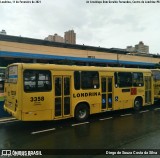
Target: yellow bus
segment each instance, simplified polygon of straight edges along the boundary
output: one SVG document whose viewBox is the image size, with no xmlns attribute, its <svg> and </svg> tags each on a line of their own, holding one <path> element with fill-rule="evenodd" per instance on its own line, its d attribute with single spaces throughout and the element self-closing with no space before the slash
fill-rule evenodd
<svg viewBox="0 0 160 158">
<path fill-rule="evenodd" d="M 160 70 L 158 69 L 152 69 L 151 72 L 152 70 L 154 85 L 154 93 L 155 101 L 156 101 L 160 100 Z"/>
<path fill-rule="evenodd" d="M 154 100 L 152 75 L 150 70 L 139 69 L 123 68 L 100 67 L 88 66 L 69 66 L 65 65 L 43 64 L 34 64 L 16 63 L 8 66 L 6 70 L 5 87 L 5 102 L 4 109 L 9 113 L 19 120 L 28 121 L 56 120 L 74 117 L 79 121 L 84 121 L 91 114 L 114 110 L 133 108 L 137 110 L 144 106 L 153 104 Z"/>
</svg>

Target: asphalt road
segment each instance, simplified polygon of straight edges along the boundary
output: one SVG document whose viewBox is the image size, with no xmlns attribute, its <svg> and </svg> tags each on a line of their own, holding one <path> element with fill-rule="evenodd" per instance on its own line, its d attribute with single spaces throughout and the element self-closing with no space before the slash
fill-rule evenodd
<svg viewBox="0 0 160 158">
<path fill-rule="evenodd" d="M 160 108 L 158 105 L 156 106 L 143 109 L 139 112 L 135 112 L 131 110 L 124 110 L 116 112 L 109 112 L 91 116 L 86 122 L 81 123 L 77 122 L 73 119 L 63 120 L 59 121 L 33 122 L 22 122 L 14 119 L 4 120 L 0 120 L 0 149 L 3 149 L 3 153 L 0 153 L 1 157 L 24 157 L 22 156 L 13 156 L 15 153 L 12 151 L 23 151 L 27 150 L 36 151 L 41 151 L 43 155 L 41 156 L 28 156 L 31 157 L 59 157 L 57 158 L 66 157 L 96 157 L 94 158 L 111 157 L 117 158 L 126 157 L 160 157 L 159 152 L 145 155 L 131 154 L 133 155 L 124 154 L 129 148 L 133 153 L 133 150 L 137 149 L 141 151 L 142 149 L 148 150 L 145 152 L 153 152 L 149 150 L 160 149 Z M 114 155 L 110 153 L 113 149 L 116 153 L 119 150 L 124 153 L 121 155 Z M 13 155 L 11 156 L 5 156 L 5 150 L 11 150 Z M 50 154 L 53 156 L 48 156 L 43 154 Z"/>
</svg>

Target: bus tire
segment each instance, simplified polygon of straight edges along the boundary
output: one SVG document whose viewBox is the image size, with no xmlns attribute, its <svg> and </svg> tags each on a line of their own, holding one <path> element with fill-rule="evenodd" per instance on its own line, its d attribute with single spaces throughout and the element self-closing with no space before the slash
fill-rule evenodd
<svg viewBox="0 0 160 158">
<path fill-rule="evenodd" d="M 87 119 L 89 115 L 89 110 L 88 106 L 84 103 L 82 103 L 78 105 L 77 106 L 75 110 L 75 119 L 78 121 L 83 121 Z"/>
<path fill-rule="evenodd" d="M 135 111 L 139 111 L 141 109 L 142 105 L 142 99 L 140 98 L 136 98 L 134 102 L 134 109 Z"/>
</svg>

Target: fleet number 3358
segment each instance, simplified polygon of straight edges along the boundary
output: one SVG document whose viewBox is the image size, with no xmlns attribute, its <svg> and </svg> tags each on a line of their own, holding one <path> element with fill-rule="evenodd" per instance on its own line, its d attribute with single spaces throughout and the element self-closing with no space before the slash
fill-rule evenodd
<svg viewBox="0 0 160 158">
<path fill-rule="evenodd" d="M 38 101 L 44 101 L 44 96 L 40 96 L 42 97 L 31 97 L 30 100 L 31 102 Z"/>
</svg>

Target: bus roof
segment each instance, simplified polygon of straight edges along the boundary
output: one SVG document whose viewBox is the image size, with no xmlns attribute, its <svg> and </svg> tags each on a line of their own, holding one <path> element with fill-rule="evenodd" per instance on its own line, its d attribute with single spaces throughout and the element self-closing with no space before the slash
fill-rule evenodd
<svg viewBox="0 0 160 158">
<path fill-rule="evenodd" d="M 68 70 L 75 71 L 73 70 L 82 71 L 88 70 L 93 71 L 116 71 L 131 72 L 129 71 L 136 72 L 150 72 L 152 71 L 148 69 L 132 68 L 116 67 L 103 67 L 89 66 L 85 66 L 69 65 L 62 65 L 50 64 L 34 63 L 14 63 L 9 65 L 8 64 L 8 68 L 10 66 L 17 65 L 21 66 L 24 69 L 37 69 L 41 70 L 39 69 L 48 70 L 64 70 L 62 71 Z"/>
</svg>

